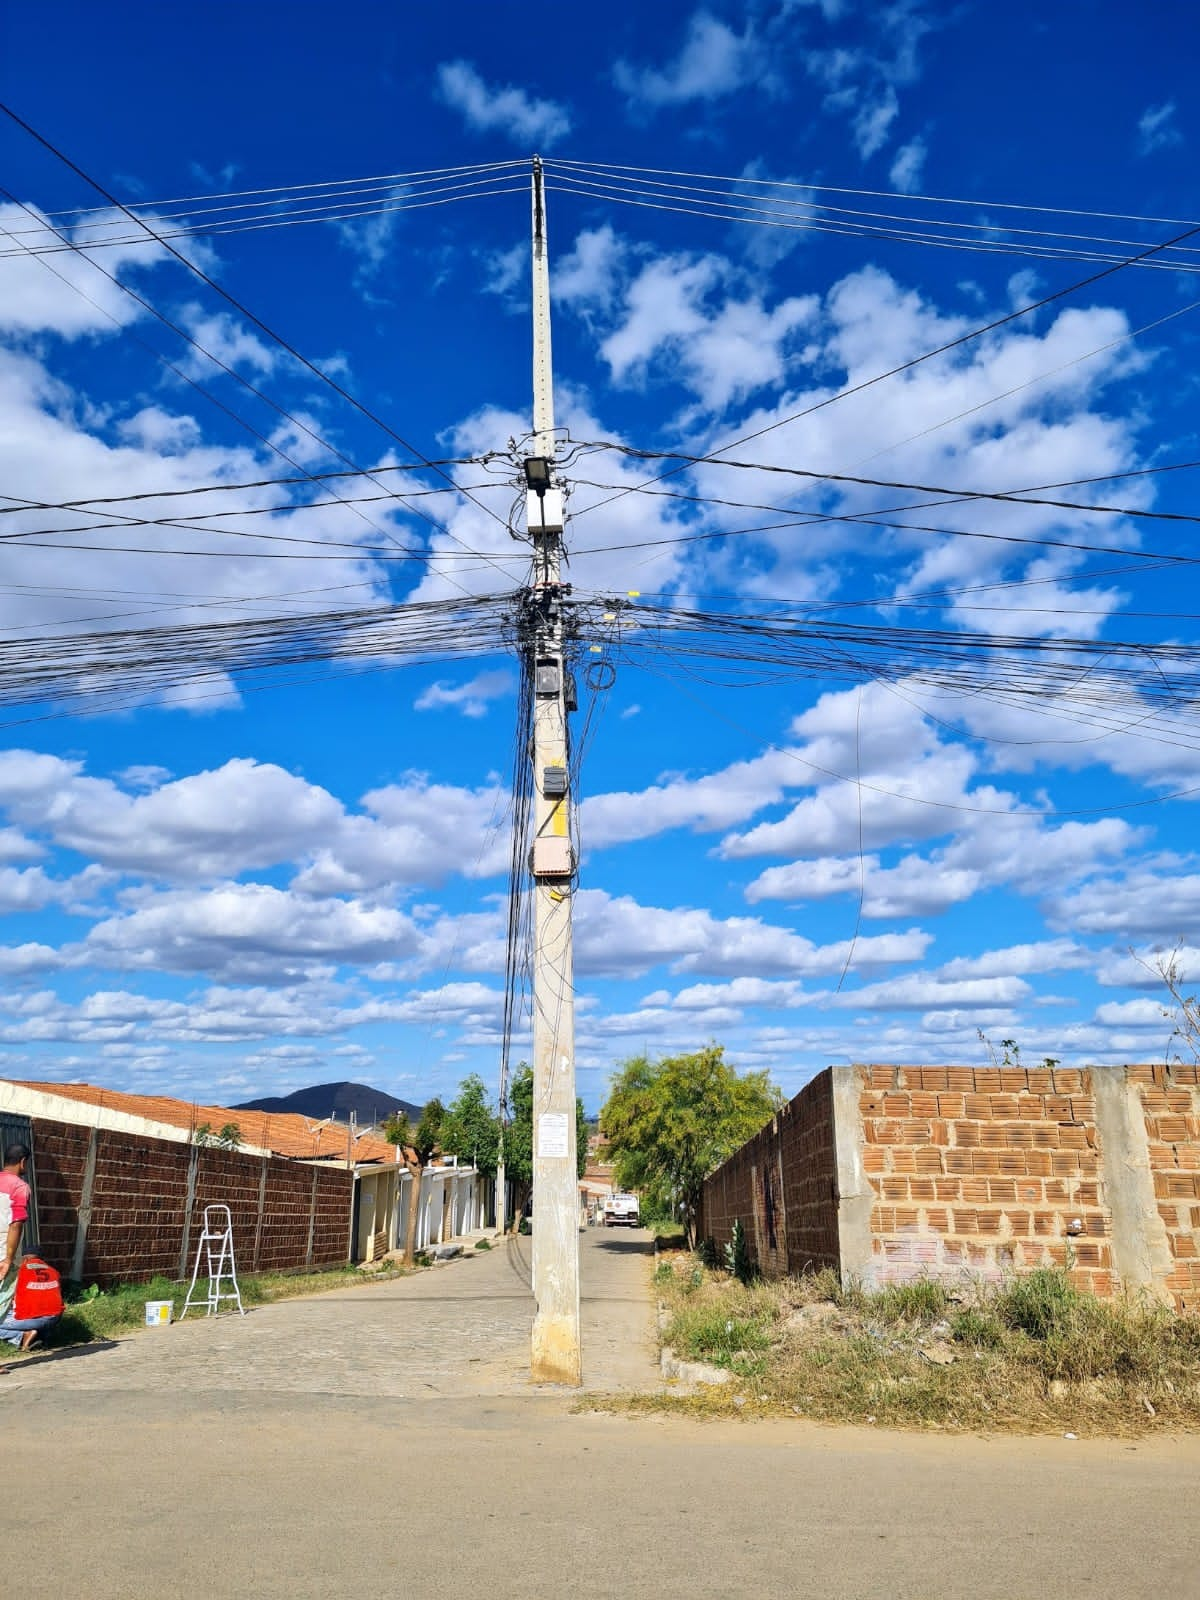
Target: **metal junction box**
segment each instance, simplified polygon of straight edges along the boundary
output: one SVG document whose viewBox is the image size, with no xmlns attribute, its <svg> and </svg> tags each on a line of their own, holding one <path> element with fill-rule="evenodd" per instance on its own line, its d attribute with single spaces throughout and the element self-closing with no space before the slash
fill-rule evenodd
<svg viewBox="0 0 1200 1600">
<path fill-rule="evenodd" d="M 561 682 L 561 670 L 559 664 L 551 659 L 539 659 L 536 664 L 535 673 L 535 692 L 540 698 L 558 695 Z"/>
<path fill-rule="evenodd" d="M 556 798 L 565 796 L 567 792 L 567 767 L 556 765 L 548 765 L 544 768 L 542 787 L 544 796 L 551 798 Z"/>
</svg>

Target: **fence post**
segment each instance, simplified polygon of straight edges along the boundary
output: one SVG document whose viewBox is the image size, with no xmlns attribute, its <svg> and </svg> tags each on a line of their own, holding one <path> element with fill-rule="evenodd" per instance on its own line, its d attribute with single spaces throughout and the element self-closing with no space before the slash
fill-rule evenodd
<svg viewBox="0 0 1200 1600">
<path fill-rule="evenodd" d="M 188 1276 L 188 1261 L 191 1229 L 197 1181 L 197 1174 L 200 1148 L 193 1144 L 190 1149 L 183 1230 L 177 1277 L 182 1279 Z"/>
<path fill-rule="evenodd" d="M 99 1137 L 99 1128 L 93 1127 L 90 1132 L 77 1219 L 77 1227 L 70 1274 L 72 1280 L 79 1283 L 82 1279 L 87 1233 L 90 1221 Z"/>
<path fill-rule="evenodd" d="M 308 1229 L 306 1255 L 306 1265 L 311 1266 L 313 1262 L 315 1222 L 318 1169 L 315 1165 L 312 1172 L 312 1181 L 310 1199 L 310 1211 Z"/>
<path fill-rule="evenodd" d="M 260 1266 L 261 1244 L 262 1237 L 269 1156 L 264 1152 L 261 1162 L 257 1217 L 253 1253 L 252 1270 L 257 1272 Z"/>
</svg>

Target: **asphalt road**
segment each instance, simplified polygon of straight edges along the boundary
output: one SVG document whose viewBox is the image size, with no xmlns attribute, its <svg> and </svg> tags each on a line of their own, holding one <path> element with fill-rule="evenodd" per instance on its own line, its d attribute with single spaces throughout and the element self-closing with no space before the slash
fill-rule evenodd
<svg viewBox="0 0 1200 1600">
<path fill-rule="evenodd" d="M 94 1597 L 201 1596 L 302 1597 L 414 1589 L 506 1597 L 793 1596 L 903 1600 L 1185 1597 L 1198 1591 L 1200 1438 L 1152 1442 L 946 1439 L 780 1423 L 704 1423 L 579 1412 L 577 1397 L 523 1386 L 512 1336 L 527 1327 L 520 1249 L 386 1285 L 274 1306 L 245 1319 L 142 1333 L 113 1350 L 16 1367 L 0 1380 L 0 1416 L 7 1458 L 2 1559 L 6 1592 L 36 1600 L 74 1592 Z M 607 1325 L 614 1351 L 628 1329 L 647 1327 L 649 1262 L 631 1235 L 584 1235 L 584 1327 L 603 1371 L 598 1332 Z M 441 1330 L 441 1386 L 420 1391 L 404 1375 L 407 1349 L 432 1315 Z M 387 1342 L 395 1377 L 382 1394 L 365 1393 L 355 1343 Z M 608 1357 L 613 1388 L 647 1370 L 649 1344 L 628 1365 Z M 472 1394 L 480 1338 L 508 1341 Z M 313 1308 L 323 1307 L 334 1348 L 323 1350 Z M 371 1351 L 371 1373 L 389 1370 L 386 1355 Z M 428 1374 L 428 1348 L 410 1370 Z M 488 1307 L 493 1285 L 508 1297 Z M 470 1331 L 455 1343 L 455 1317 Z"/>
</svg>

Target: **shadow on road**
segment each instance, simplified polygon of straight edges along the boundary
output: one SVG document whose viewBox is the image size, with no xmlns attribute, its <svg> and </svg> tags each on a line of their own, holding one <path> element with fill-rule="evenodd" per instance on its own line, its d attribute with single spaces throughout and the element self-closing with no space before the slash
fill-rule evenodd
<svg viewBox="0 0 1200 1600">
<path fill-rule="evenodd" d="M 120 1341 L 102 1338 L 86 1344 L 57 1348 L 47 1348 L 25 1357 L 16 1356 L 0 1360 L 0 1373 L 23 1371 L 49 1363 L 69 1361 L 96 1354 L 106 1353 L 117 1348 Z"/>
<path fill-rule="evenodd" d="M 637 1237 L 612 1237 L 606 1229 L 596 1239 L 598 1248 L 622 1254 L 633 1254 L 649 1256 L 653 1254 L 654 1244 L 653 1238 Z"/>
</svg>

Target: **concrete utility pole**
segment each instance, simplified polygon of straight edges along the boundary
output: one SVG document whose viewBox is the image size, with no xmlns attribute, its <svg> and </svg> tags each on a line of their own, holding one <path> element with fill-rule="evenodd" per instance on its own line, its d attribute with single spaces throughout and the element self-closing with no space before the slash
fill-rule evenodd
<svg viewBox="0 0 1200 1600">
<path fill-rule="evenodd" d="M 534 1115 L 532 1273 L 536 1308 L 532 1334 L 532 1381 L 579 1385 L 581 1378 L 572 915 L 574 856 L 571 838 L 567 714 L 568 671 L 565 656 L 561 543 L 564 521 L 563 492 L 556 479 L 547 240 L 542 164 L 534 157 L 532 181 L 533 447 L 525 463 L 528 527 L 535 551 L 526 648 L 531 651 L 534 695 L 533 757 L 535 782 L 534 839 L 531 864 L 534 904 L 533 1017 Z"/>
</svg>

